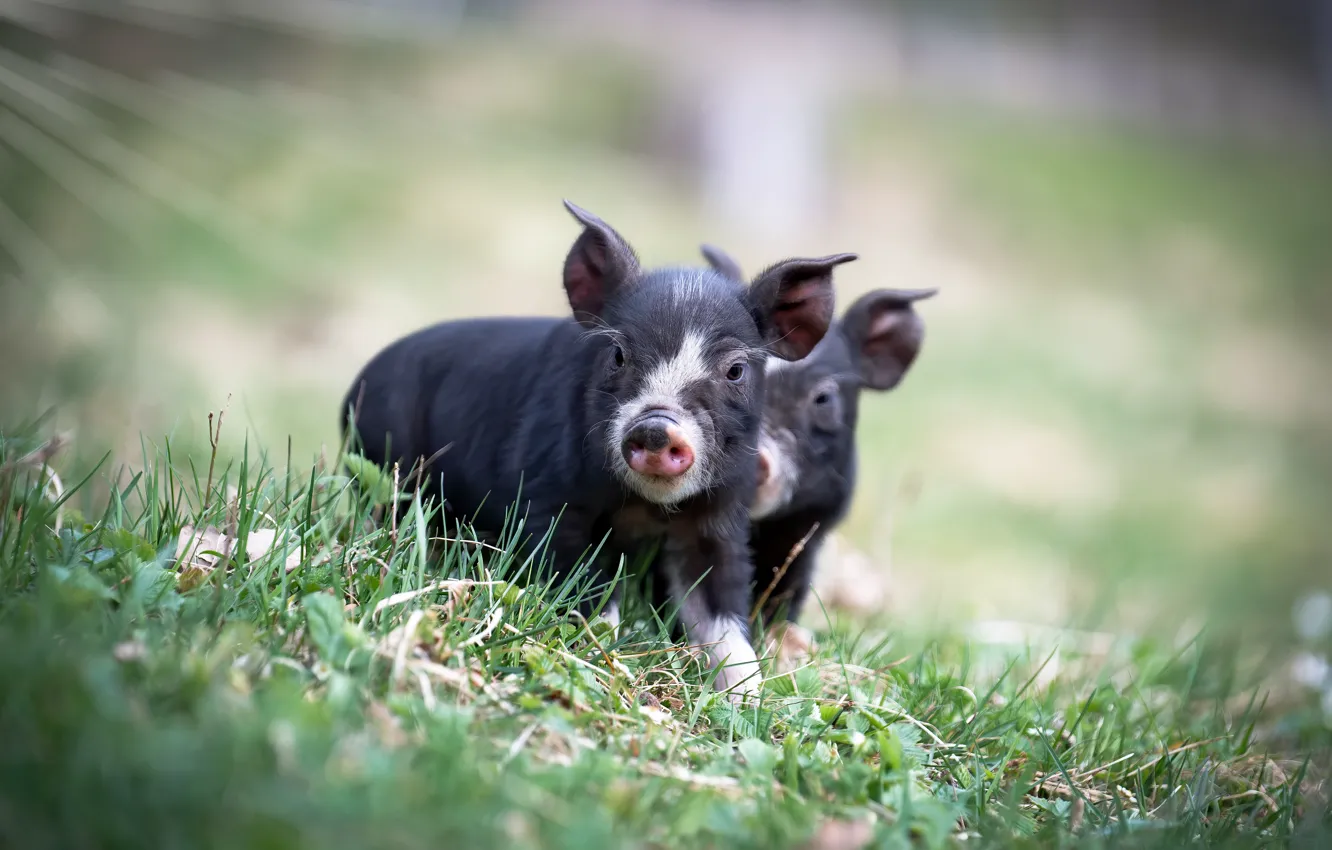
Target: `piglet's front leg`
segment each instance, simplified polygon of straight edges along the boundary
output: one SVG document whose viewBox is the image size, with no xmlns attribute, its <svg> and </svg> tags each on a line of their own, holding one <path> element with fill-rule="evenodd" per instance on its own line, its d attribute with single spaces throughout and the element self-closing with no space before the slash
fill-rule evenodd
<svg viewBox="0 0 1332 850">
<path fill-rule="evenodd" d="M 751 644 L 747 619 L 750 581 L 753 569 L 745 542 L 745 517 L 740 513 L 738 522 L 713 523 L 688 529 L 682 534 L 673 528 L 664 542 L 661 563 L 673 600 L 679 605 L 680 619 L 690 643 L 705 652 L 710 666 L 719 669 L 714 682 L 718 691 L 729 692 L 735 702 L 757 694 L 761 680 L 757 657 Z M 740 534 L 727 534 L 734 526 Z"/>
</svg>

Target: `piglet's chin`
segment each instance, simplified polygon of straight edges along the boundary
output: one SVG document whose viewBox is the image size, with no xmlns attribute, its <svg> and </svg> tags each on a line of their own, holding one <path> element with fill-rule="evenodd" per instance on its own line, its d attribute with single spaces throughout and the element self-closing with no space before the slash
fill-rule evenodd
<svg viewBox="0 0 1332 850">
<path fill-rule="evenodd" d="M 758 488 L 749 512 L 751 520 L 762 520 L 777 510 L 781 506 L 783 499 L 783 494 L 779 483 L 770 479 Z"/>
<path fill-rule="evenodd" d="M 648 501 L 659 505 L 670 506 L 697 494 L 702 489 L 698 482 L 698 476 L 691 470 L 683 475 L 675 477 L 666 477 L 638 473 L 625 464 L 619 470 L 619 476 L 626 486 Z"/>
</svg>

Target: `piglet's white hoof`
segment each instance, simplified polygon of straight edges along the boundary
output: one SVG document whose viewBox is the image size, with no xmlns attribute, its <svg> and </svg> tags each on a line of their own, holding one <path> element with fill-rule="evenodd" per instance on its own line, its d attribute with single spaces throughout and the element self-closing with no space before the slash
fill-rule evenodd
<svg viewBox="0 0 1332 850">
<path fill-rule="evenodd" d="M 620 631 L 621 620 L 618 602 L 612 601 L 606 605 L 601 614 L 592 621 L 594 624 L 599 623 L 609 627 L 612 636 L 618 638 Z"/>
<path fill-rule="evenodd" d="M 816 646 L 812 633 L 796 624 L 788 622 L 771 626 L 767 633 L 767 654 L 773 658 L 775 671 L 778 675 L 788 673 L 805 663 L 811 658 Z"/>
<path fill-rule="evenodd" d="M 756 661 L 721 667 L 714 681 L 714 687 L 720 692 L 725 693 L 732 702 L 738 705 L 757 701 L 761 684 L 761 671 Z"/>
<path fill-rule="evenodd" d="M 697 641 L 698 648 L 704 650 L 707 666 L 718 670 L 712 682 L 716 690 L 727 694 L 734 701 L 743 701 L 757 696 L 761 682 L 761 672 L 755 652 L 749 641 L 747 629 L 742 619 L 723 616 L 689 630 Z"/>
</svg>

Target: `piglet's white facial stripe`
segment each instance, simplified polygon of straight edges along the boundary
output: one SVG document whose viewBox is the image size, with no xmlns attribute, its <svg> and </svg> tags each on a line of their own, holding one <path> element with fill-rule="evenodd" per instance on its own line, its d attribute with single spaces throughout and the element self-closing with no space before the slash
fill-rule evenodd
<svg viewBox="0 0 1332 850">
<path fill-rule="evenodd" d="M 691 385 L 710 377 L 710 369 L 705 355 L 704 340 L 699 334 L 689 333 L 684 336 L 679 350 L 673 358 L 658 365 L 647 375 L 640 398 L 646 400 L 653 398 L 671 399 L 678 407 L 680 395 Z"/>
<path fill-rule="evenodd" d="M 619 475 L 644 498 L 659 504 L 669 504 L 680 501 L 702 491 L 707 484 L 709 447 L 702 428 L 684 404 L 684 393 L 692 384 L 709 379 L 712 371 L 707 359 L 703 336 L 689 332 L 683 338 L 679 349 L 673 357 L 655 365 L 647 375 L 640 393 L 620 408 L 609 431 L 609 451 Z M 674 417 L 695 453 L 694 465 L 681 477 L 672 481 L 653 480 L 638 474 L 629 468 L 620 454 L 620 445 L 631 422 L 654 407 L 664 409 Z"/>
</svg>

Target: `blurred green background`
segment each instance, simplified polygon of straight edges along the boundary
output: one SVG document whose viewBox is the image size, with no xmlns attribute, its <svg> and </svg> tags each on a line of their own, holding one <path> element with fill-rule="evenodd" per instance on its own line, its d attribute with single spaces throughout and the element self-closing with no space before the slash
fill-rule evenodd
<svg viewBox="0 0 1332 850">
<path fill-rule="evenodd" d="M 105 451 L 132 469 L 145 438 L 183 459 L 206 457 L 208 413 L 226 407 L 223 448 L 234 457 L 246 445 L 301 468 L 337 443 L 337 402 L 362 362 L 398 335 L 439 319 L 491 313 L 563 313 L 559 266 L 576 230 L 559 203 L 566 197 L 610 220 L 651 264 L 696 263 L 700 241 L 723 245 L 750 270 L 791 254 L 861 253 L 838 277 L 841 304 L 876 286 L 941 288 L 922 308 L 929 331 L 921 360 L 898 392 L 867 399 L 860 433 L 863 470 L 855 510 L 825 571 L 825 598 L 902 621 L 961 623 L 987 618 L 1173 631 L 1206 618 L 1291 638 L 1293 604 L 1332 585 L 1332 414 L 1325 321 L 1332 296 L 1332 161 L 1326 4 L 627 2 L 623 3 L 165 2 L 17 3 L 0 27 L 0 421 L 10 428 L 53 407 L 49 428 L 74 431 L 71 465 L 89 465 Z"/>
</svg>

